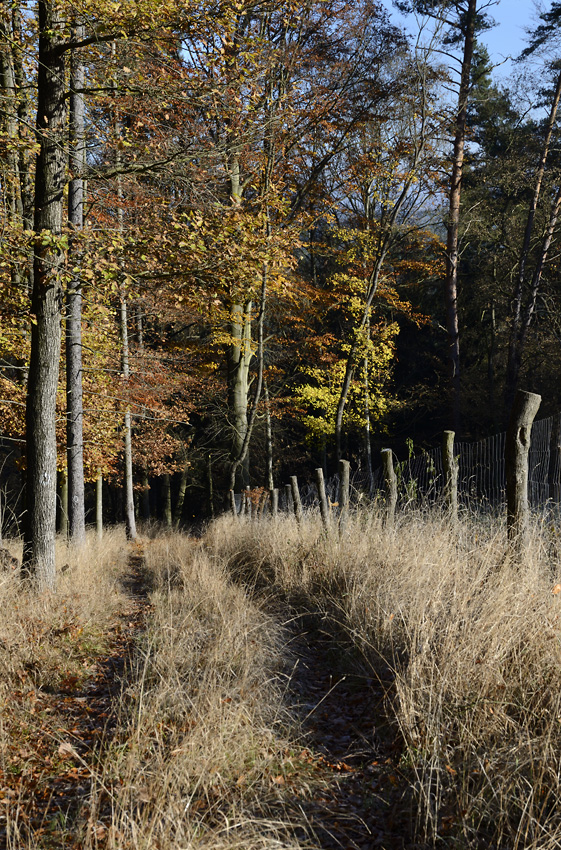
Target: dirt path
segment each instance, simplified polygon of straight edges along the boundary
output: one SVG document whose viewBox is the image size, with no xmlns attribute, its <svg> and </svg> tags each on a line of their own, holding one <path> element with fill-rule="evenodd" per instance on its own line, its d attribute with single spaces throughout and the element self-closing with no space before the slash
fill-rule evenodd
<svg viewBox="0 0 561 850">
<path fill-rule="evenodd" d="M 313 830 L 318 849 L 324 850 L 418 850 L 423 846 L 412 839 L 412 802 L 408 783 L 399 768 L 401 746 L 394 729 L 389 726 L 384 709 L 392 683 L 389 671 L 378 679 L 339 674 L 337 660 L 333 658 L 333 644 L 315 633 L 298 641 L 297 650 L 298 660 L 291 686 L 302 718 L 304 730 L 317 767 L 327 781 L 327 787 L 307 800 L 298 802 Z"/>
<path fill-rule="evenodd" d="M 104 651 L 99 655 L 84 645 L 84 662 L 88 674 L 80 679 L 68 677 L 52 688 L 31 686 L 31 680 L 13 693 L 14 709 L 17 725 L 10 731 L 10 751 L 3 752 L 0 773 L 0 850 L 27 845 L 58 848 L 81 848 L 85 832 L 95 842 L 103 839 L 106 828 L 103 822 L 103 799 L 94 818 L 88 809 L 98 751 L 111 740 L 117 720 L 116 711 L 127 664 L 138 634 L 144 627 L 149 608 L 140 554 L 129 558 L 129 570 L 122 580 L 128 597 L 106 636 Z M 71 651 L 76 652 L 81 637 L 79 629 L 74 636 L 71 624 L 67 633 L 55 635 L 73 642 Z M 77 837 L 77 821 L 80 825 L 81 837 Z"/>
</svg>

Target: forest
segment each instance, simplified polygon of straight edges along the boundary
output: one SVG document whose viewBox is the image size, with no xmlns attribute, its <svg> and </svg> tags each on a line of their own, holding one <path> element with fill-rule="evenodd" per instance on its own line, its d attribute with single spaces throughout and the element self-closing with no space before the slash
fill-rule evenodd
<svg viewBox="0 0 561 850">
<path fill-rule="evenodd" d="M 561 0 L 551 0 L 528 19 L 525 43 L 506 71 L 486 45 L 502 0 L 165 0 L 0 0 L 0 850 L 559 850 L 561 844 L 561 370 L 560 207 Z M 316 494 L 320 504 L 300 501 L 298 484 Z M 506 470 L 504 481 L 488 471 L 500 461 Z M 288 502 L 273 510 L 279 491 Z"/>
<path fill-rule="evenodd" d="M 371 0 L 273 0 L 269 2 L 170 0 L 2 3 L 0 54 L 2 228 L 0 342 L 2 505 L 4 527 L 24 536 L 24 563 L 46 585 L 53 581 L 55 523 L 67 524 L 71 540 L 80 541 L 93 517 L 96 485 L 103 494 L 107 518 L 124 519 L 133 540 L 136 520 L 155 516 L 169 526 L 207 518 L 223 511 L 229 489 L 275 487 L 296 469 L 306 479 L 318 465 L 331 475 L 342 457 L 369 476 L 382 446 L 430 448 L 447 427 L 463 439 L 476 439 L 503 431 L 517 387 L 543 395 L 543 415 L 559 409 L 559 301 L 557 244 L 560 198 L 557 113 L 561 90 L 558 42 L 561 5 L 554 1 L 529 28 L 526 49 L 500 83 L 484 43 L 495 4 L 478 0 L 407 0 L 397 4 L 411 24 L 406 32 L 395 24 L 390 8 Z"/>
</svg>

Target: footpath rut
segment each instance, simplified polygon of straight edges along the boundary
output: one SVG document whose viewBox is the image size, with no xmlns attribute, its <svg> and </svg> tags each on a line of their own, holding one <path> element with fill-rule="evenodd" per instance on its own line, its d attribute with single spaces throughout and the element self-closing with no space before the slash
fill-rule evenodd
<svg viewBox="0 0 561 850">
<path fill-rule="evenodd" d="M 414 819 L 409 784 L 399 769 L 401 747 L 395 730 L 389 726 L 384 709 L 392 684 L 389 672 L 379 679 L 340 674 L 337 669 L 340 665 L 332 663 L 333 645 L 315 633 L 312 638 L 302 637 L 298 642 L 296 652 L 298 659 L 292 679 L 291 687 L 302 719 L 302 727 L 318 768 L 323 770 L 327 786 L 307 800 L 300 799 L 298 805 L 304 811 L 320 850 L 420 850 L 424 845 L 415 842 L 411 836 Z"/>
<path fill-rule="evenodd" d="M 122 579 L 128 602 L 120 611 L 107 636 L 107 651 L 89 664 L 87 677 L 78 682 L 71 676 L 53 688 L 32 687 L 32 675 L 22 683 L 22 688 L 12 694 L 14 702 L 20 703 L 20 716 L 28 715 L 26 722 L 12 731 L 10 751 L 2 753 L 0 772 L 0 850 L 14 850 L 20 846 L 34 846 L 79 849 L 86 834 L 90 842 L 102 844 L 107 829 L 104 820 L 104 809 L 109 810 L 109 801 L 103 801 L 103 790 L 98 796 L 95 815 L 89 809 L 95 763 L 100 746 L 105 747 L 111 741 L 117 721 L 116 712 L 128 661 L 133 651 L 137 634 L 143 629 L 150 604 L 147 597 L 141 555 L 132 555 L 129 560 L 129 571 Z"/>
<path fill-rule="evenodd" d="M 287 708 L 296 715 L 303 737 L 303 755 L 310 774 L 283 789 L 283 820 L 287 825 L 287 845 L 294 846 L 294 838 L 310 850 L 425 850 L 412 839 L 414 815 L 409 783 L 400 770 L 401 744 L 385 712 L 393 684 L 389 671 L 370 677 L 338 672 L 351 666 L 334 653 L 335 641 L 316 629 L 296 636 L 291 645 L 295 665 L 284 695 Z M 118 722 L 117 710 L 132 653 L 151 609 L 148 594 L 151 578 L 145 574 L 143 554 L 140 549 L 129 558 L 128 572 L 122 580 L 127 599 L 107 634 L 106 651 L 89 660 L 88 674 L 79 681 L 68 680 L 51 689 L 38 687 L 14 693 L 14 700 L 20 700 L 29 716 L 28 730 L 13 730 L 9 753 L 3 753 L 0 765 L 0 850 L 14 850 L 20 846 L 77 850 L 85 845 L 103 848 L 108 842 L 112 800 L 99 784 L 95 787 L 95 803 L 92 807 L 93 779 L 101 754 L 112 741 Z"/>
</svg>

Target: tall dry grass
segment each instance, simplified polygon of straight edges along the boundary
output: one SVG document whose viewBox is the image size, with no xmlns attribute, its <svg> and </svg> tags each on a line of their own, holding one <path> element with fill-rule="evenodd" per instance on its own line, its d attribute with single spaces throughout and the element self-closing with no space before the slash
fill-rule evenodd
<svg viewBox="0 0 561 850">
<path fill-rule="evenodd" d="M 283 595 L 314 612 L 323 612 L 323 629 L 330 623 L 333 634 L 373 669 L 389 669 L 394 675 L 390 712 L 404 741 L 402 767 L 415 788 L 418 805 L 418 832 L 426 840 L 462 847 L 551 848 L 561 846 L 561 811 L 558 806 L 561 771 L 561 594 L 557 595 L 559 564 L 548 523 L 536 520 L 527 560 L 522 566 L 510 560 L 503 525 L 482 517 L 465 517 L 454 530 L 443 515 L 411 512 L 401 517 L 392 529 L 385 529 L 378 512 L 361 512 L 352 519 L 340 540 L 335 532 L 325 537 L 316 517 L 299 528 L 290 517 L 262 523 L 238 522 L 226 517 L 211 527 L 206 544 L 215 562 L 226 564 L 232 575 L 262 596 Z"/>
<path fill-rule="evenodd" d="M 352 516 L 343 535 L 324 533 L 318 517 L 310 514 L 300 528 L 292 518 L 235 521 L 226 515 L 211 525 L 201 543 L 177 534 L 144 541 L 146 587 L 151 605 L 149 619 L 123 683 L 117 727 L 90 762 L 91 791 L 86 816 L 72 825 L 82 847 L 118 850 L 240 848 L 249 850 L 318 847 L 312 828 L 297 805 L 298 795 L 308 795 L 314 780 L 301 754 L 300 728 L 289 695 L 294 629 L 314 617 L 339 649 L 340 664 L 366 668 L 388 684 L 387 713 L 402 747 L 401 770 L 416 792 L 418 838 L 439 847 L 547 849 L 561 847 L 561 815 L 558 807 L 561 761 L 561 594 L 556 594 L 559 566 L 551 525 L 536 522 L 528 558 L 522 566 L 510 560 L 503 526 L 487 518 L 465 516 L 454 530 L 439 513 L 408 512 L 388 530 L 375 509 Z M 9 694 L 18 689 L 21 715 L 32 729 L 32 688 L 56 688 L 63 659 L 67 670 L 74 664 L 64 634 L 75 622 L 94 643 L 127 600 L 118 577 L 126 572 L 128 555 L 123 537 L 97 551 L 95 542 L 62 577 L 59 596 L 21 594 L 10 575 L 0 580 L 0 741 L 2 757 L 9 752 L 13 713 Z M 19 832 L 17 822 L 11 824 L 12 848 L 41 846 Z"/>
<path fill-rule="evenodd" d="M 146 568 L 153 578 L 152 620 L 138 651 L 130 687 L 124 695 L 120 731 L 105 760 L 105 772 L 99 777 L 99 789 L 111 788 L 113 814 L 108 846 L 112 848 L 243 848 L 247 850 L 305 847 L 306 822 L 286 818 L 283 802 L 284 774 L 294 771 L 297 754 L 297 731 L 283 703 L 288 656 L 282 624 L 250 599 L 244 589 L 232 582 L 224 564 L 212 561 L 202 547 L 185 536 L 164 536 L 145 544 Z"/>
</svg>

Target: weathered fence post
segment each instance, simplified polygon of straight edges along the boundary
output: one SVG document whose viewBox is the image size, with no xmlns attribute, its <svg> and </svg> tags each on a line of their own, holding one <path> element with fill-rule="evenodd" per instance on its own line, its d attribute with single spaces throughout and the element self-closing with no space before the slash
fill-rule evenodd
<svg viewBox="0 0 561 850">
<path fill-rule="evenodd" d="M 348 519 L 350 498 L 350 465 L 349 461 L 340 459 L 339 462 L 339 523 L 340 532 L 344 529 Z"/>
<path fill-rule="evenodd" d="M 291 476 L 290 480 L 291 482 L 291 489 L 296 520 L 300 524 L 303 518 L 303 513 L 301 500 L 298 485 L 297 476 Z"/>
<path fill-rule="evenodd" d="M 294 510 L 292 490 L 291 484 L 286 484 L 284 488 L 285 492 L 286 512 L 290 515 L 292 514 Z"/>
<path fill-rule="evenodd" d="M 315 469 L 316 479 L 316 484 L 318 492 L 320 511 L 322 522 L 325 529 L 327 531 L 329 524 L 329 509 L 325 487 L 323 470 L 321 467 Z"/>
<path fill-rule="evenodd" d="M 252 504 L 250 496 L 250 488 L 251 487 L 247 486 L 244 491 L 244 512 L 245 516 L 251 519 L 252 515 Z"/>
<path fill-rule="evenodd" d="M 397 502 L 397 477 L 394 469 L 393 460 L 393 453 L 391 449 L 386 448 L 381 450 L 382 463 L 386 494 L 386 524 L 391 525 L 394 521 Z"/>
<path fill-rule="evenodd" d="M 270 498 L 270 503 L 271 513 L 272 517 L 276 517 L 278 514 L 278 508 L 279 492 L 277 488 L 273 488 L 269 490 Z"/>
<path fill-rule="evenodd" d="M 528 456 L 531 440 L 532 424 L 541 402 L 541 395 L 517 390 L 506 435 L 505 454 L 506 487 L 507 503 L 507 529 L 509 541 L 517 543 L 519 554 L 523 554 L 526 544 L 529 516 L 528 493 Z"/>
<path fill-rule="evenodd" d="M 235 493 L 233 489 L 230 489 L 229 493 L 230 505 L 231 511 L 234 517 L 234 518 L 238 519 L 238 514 L 235 497 Z"/>
<path fill-rule="evenodd" d="M 444 476 L 444 500 L 449 512 L 450 518 L 453 523 L 457 523 L 458 513 L 458 462 L 454 455 L 454 442 L 455 432 L 447 430 L 443 432 L 442 455 L 442 460 Z"/>
</svg>

